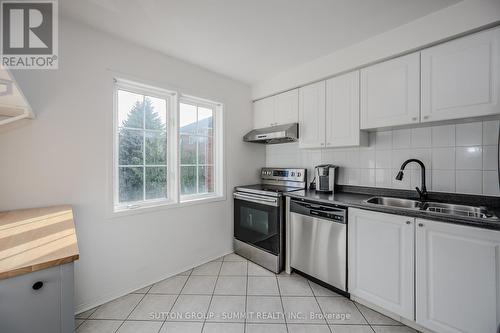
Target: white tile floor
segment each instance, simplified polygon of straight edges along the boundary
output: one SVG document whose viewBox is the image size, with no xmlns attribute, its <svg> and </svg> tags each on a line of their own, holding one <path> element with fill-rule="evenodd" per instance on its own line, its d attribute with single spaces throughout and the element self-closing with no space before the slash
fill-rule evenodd
<svg viewBox="0 0 500 333">
<path fill-rule="evenodd" d="M 233 253 L 127 295 L 76 316 L 76 333 L 164 333 L 168 332 L 187 333 L 196 332 L 239 333 L 275 332 L 296 333 L 304 332 L 319 333 L 327 332 L 342 333 L 408 333 L 416 331 L 364 306 L 353 302 L 298 275 L 274 274 L 251 262 Z"/>
</svg>

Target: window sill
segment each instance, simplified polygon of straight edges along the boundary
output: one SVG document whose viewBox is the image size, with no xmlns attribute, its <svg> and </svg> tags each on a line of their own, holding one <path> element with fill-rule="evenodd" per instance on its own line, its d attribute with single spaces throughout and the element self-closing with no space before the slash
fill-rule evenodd
<svg viewBox="0 0 500 333">
<path fill-rule="evenodd" d="M 124 216 L 142 214 L 150 213 L 169 209 L 180 208 L 187 206 L 203 204 L 207 204 L 215 202 L 226 201 L 226 195 L 222 195 L 220 196 L 213 196 L 201 197 L 190 199 L 186 199 L 180 202 L 166 201 L 155 203 L 141 205 L 135 208 L 115 208 L 111 211 L 110 218 L 116 218 Z"/>
</svg>

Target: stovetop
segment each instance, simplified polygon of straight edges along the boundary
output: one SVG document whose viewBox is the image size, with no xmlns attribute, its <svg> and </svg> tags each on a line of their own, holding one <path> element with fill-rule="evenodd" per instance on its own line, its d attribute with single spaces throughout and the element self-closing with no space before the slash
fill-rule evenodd
<svg viewBox="0 0 500 333">
<path fill-rule="evenodd" d="M 237 191 L 262 194 L 267 195 L 277 196 L 281 195 L 286 192 L 296 191 L 305 189 L 304 188 L 300 188 L 287 186 L 267 184 L 254 184 L 252 185 L 248 185 L 240 186 L 236 187 L 236 191 Z"/>
</svg>

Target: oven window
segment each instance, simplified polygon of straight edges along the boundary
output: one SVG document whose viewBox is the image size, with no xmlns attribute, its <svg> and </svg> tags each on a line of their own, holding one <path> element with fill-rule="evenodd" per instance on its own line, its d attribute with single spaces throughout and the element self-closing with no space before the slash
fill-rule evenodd
<svg viewBox="0 0 500 333">
<path fill-rule="evenodd" d="M 241 227 L 263 235 L 269 235 L 270 231 L 269 220 L 269 213 L 266 211 L 262 211 L 254 208 L 246 207 L 242 207 L 240 214 Z"/>
<path fill-rule="evenodd" d="M 274 254 L 279 254 L 279 246 L 280 242 L 279 235 L 279 222 L 280 216 L 278 207 L 269 206 L 237 199 L 235 199 L 235 213 L 234 219 L 235 237 L 239 240 L 250 244 Z"/>
</svg>

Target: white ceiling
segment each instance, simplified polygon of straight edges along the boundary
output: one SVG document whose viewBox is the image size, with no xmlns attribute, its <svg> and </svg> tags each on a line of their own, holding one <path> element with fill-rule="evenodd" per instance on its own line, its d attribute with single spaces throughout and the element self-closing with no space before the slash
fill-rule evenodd
<svg viewBox="0 0 500 333">
<path fill-rule="evenodd" d="M 59 2 L 62 15 L 71 18 L 112 34 L 250 84 L 269 78 L 281 72 L 328 54 L 399 26 L 460 1 L 458 0 L 65 0 Z"/>
</svg>

